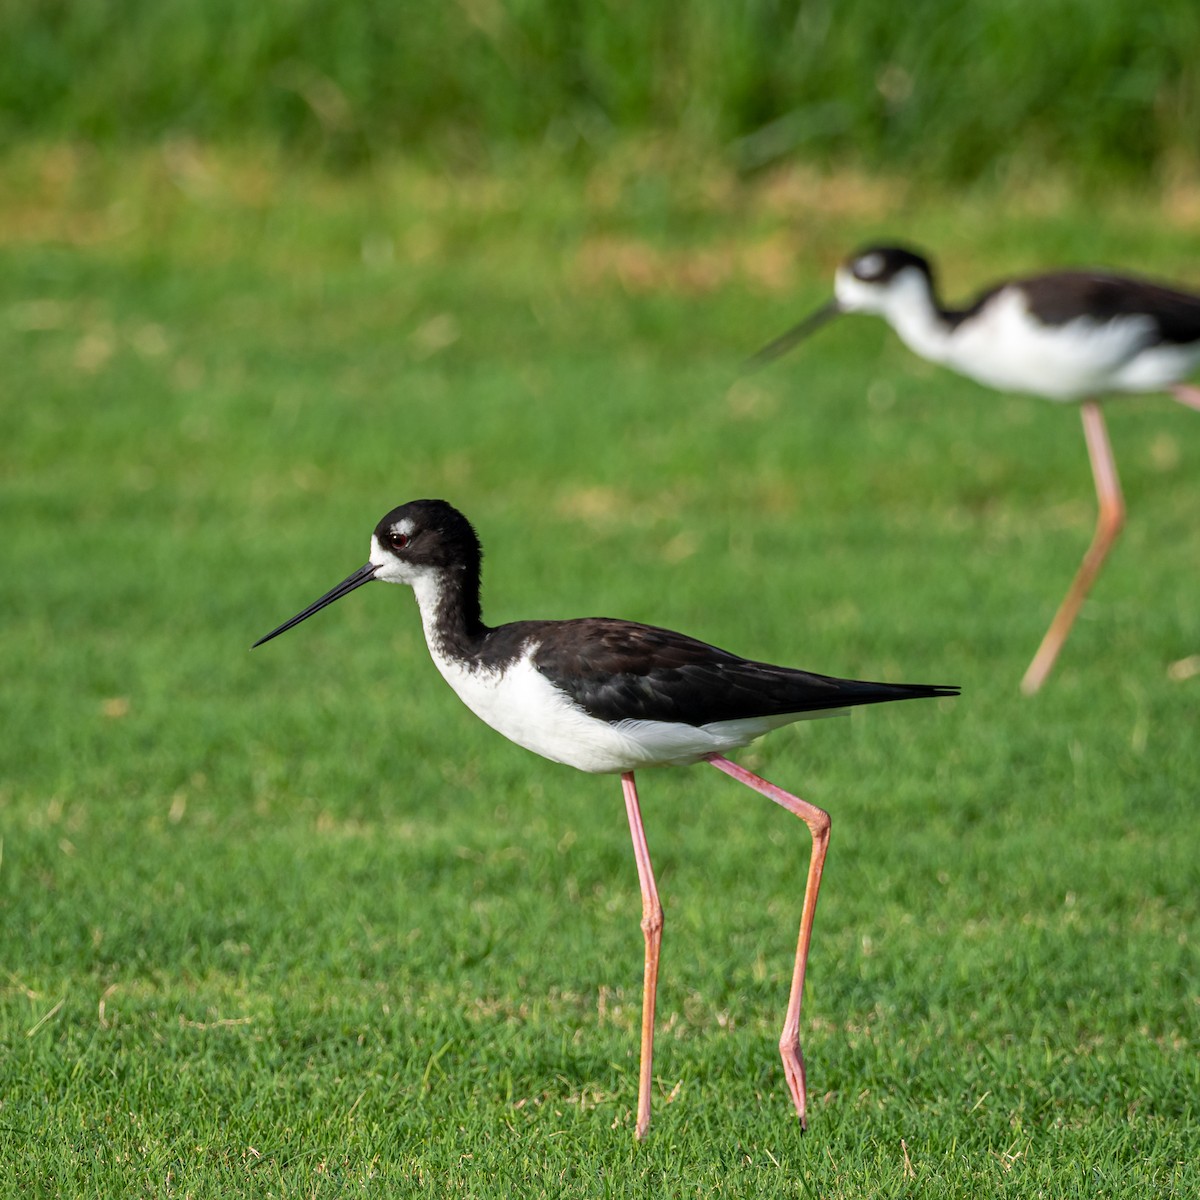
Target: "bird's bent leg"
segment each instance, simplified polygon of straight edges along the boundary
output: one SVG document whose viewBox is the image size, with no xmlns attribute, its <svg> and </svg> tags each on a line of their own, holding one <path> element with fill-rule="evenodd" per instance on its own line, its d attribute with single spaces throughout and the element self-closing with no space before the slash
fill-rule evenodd
<svg viewBox="0 0 1200 1200">
<path fill-rule="evenodd" d="M 653 1045 L 656 993 L 663 918 L 642 822 L 633 772 L 625 772 L 621 777 L 642 896 L 643 914 L 641 925 L 644 934 L 645 946 L 641 1045 L 636 1135 L 639 1140 L 645 1136 L 650 1123 Z"/>
<path fill-rule="evenodd" d="M 1078 612 L 1125 520 L 1125 509 L 1114 458 L 1100 406 L 1094 400 L 1082 404 L 1082 419 L 1094 477 L 1099 507 L 1097 523 L 1091 544 L 1071 585 L 1022 680 L 1021 689 L 1026 695 L 1036 693 L 1047 678 L 1066 639 Z"/>
<path fill-rule="evenodd" d="M 1179 402 L 1194 409 L 1200 410 L 1200 387 L 1184 384 L 1178 384 L 1169 389 L 1171 395 Z"/>
<path fill-rule="evenodd" d="M 775 802 L 805 822 L 811 833 L 813 842 L 804 898 L 797 950 L 786 1018 L 780 1041 L 780 1050 L 788 1085 L 803 1129 L 807 1128 L 805 1071 L 799 1036 L 802 996 L 813 923 L 824 863 L 828 846 L 831 821 L 825 811 L 799 798 L 719 755 L 713 755 L 707 760 L 715 767 Z"/>
</svg>

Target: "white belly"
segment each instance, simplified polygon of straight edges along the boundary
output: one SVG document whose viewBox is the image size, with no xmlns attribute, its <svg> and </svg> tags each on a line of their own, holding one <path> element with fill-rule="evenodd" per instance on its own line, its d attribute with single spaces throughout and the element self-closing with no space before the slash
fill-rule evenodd
<svg viewBox="0 0 1200 1200">
<path fill-rule="evenodd" d="M 1193 344 L 1188 346 L 1161 345 L 1140 353 L 1116 373 L 1112 387 L 1114 391 L 1137 393 L 1165 390 L 1191 375 L 1200 364 L 1200 345 Z"/>
</svg>

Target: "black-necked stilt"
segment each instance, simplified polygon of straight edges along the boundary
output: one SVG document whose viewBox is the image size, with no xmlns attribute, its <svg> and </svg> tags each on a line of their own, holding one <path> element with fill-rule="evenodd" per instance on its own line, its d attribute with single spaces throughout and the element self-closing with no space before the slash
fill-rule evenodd
<svg viewBox="0 0 1200 1200">
<path fill-rule="evenodd" d="M 1082 419 L 1099 502 L 1099 515 L 1093 539 L 1073 582 L 1022 680 L 1022 691 L 1035 693 L 1049 674 L 1084 599 L 1124 522 L 1125 509 L 1112 450 L 1097 397 L 1113 393 L 1142 393 L 1165 390 L 1187 406 L 1200 410 L 1200 388 L 1181 382 L 1200 365 L 1200 296 L 1150 281 L 1098 271 L 1062 271 L 1002 282 L 984 291 L 963 309 L 945 309 L 938 298 L 932 267 L 924 256 L 898 246 L 871 246 L 851 256 L 836 270 L 834 299 L 758 352 L 747 364 L 753 370 L 780 356 L 839 313 L 866 313 L 882 316 L 914 352 L 995 389 L 1028 393 L 1061 402 L 1082 402 Z"/>
<path fill-rule="evenodd" d="M 784 807 L 809 825 L 813 841 L 789 1003 L 780 1045 L 787 1081 L 802 1124 L 806 1122 L 805 1077 L 799 1041 L 799 1019 L 807 956 L 830 825 L 827 813 L 724 758 L 724 754 L 779 726 L 863 704 L 958 694 L 956 687 L 876 683 L 839 679 L 748 660 L 672 631 L 628 621 L 598 618 L 522 621 L 491 628 L 483 623 L 480 602 L 481 545 L 464 515 L 443 500 L 418 500 L 393 509 L 375 526 L 368 563 L 304 610 L 255 643 L 259 646 L 372 580 L 411 585 L 415 593 L 430 654 L 443 677 L 475 715 L 514 742 L 545 757 L 589 772 L 620 773 L 642 894 L 645 959 L 637 1133 L 640 1138 L 649 1126 L 653 1027 L 662 915 L 638 804 L 634 773 L 637 768 L 707 762 Z"/>
</svg>

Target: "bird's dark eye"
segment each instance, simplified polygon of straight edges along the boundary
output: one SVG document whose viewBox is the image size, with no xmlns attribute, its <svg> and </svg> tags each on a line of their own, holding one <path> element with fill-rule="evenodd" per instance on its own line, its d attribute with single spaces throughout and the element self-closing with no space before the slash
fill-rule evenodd
<svg viewBox="0 0 1200 1200">
<path fill-rule="evenodd" d="M 394 550 L 400 550 L 406 547 L 409 543 L 410 539 L 408 534 L 398 531 L 391 531 L 387 537 L 388 544 Z"/>
</svg>

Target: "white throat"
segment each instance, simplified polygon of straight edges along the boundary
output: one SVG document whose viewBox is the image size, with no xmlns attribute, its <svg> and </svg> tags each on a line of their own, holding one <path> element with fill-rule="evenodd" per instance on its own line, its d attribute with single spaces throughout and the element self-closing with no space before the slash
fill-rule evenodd
<svg viewBox="0 0 1200 1200">
<path fill-rule="evenodd" d="M 442 638 L 436 627 L 445 585 L 444 573 L 436 568 L 416 565 L 401 560 L 380 544 L 377 538 L 372 536 L 369 562 L 376 567 L 376 579 L 383 582 L 406 585 L 412 588 L 416 599 L 427 644 L 435 659 L 439 656 Z"/>
<path fill-rule="evenodd" d="M 836 278 L 836 295 L 844 311 L 870 313 L 882 316 L 909 348 L 922 357 L 935 362 L 945 362 L 950 352 L 951 332 L 937 307 L 927 278 L 916 268 L 907 268 L 900 272 L 884 287 L 863 283 L 845 269 L 839 271 Z"/>
<path fill-rule="evenodd" d="M 437 626 L 437 619 L 441 604 L 444 588 L 443 576 L 440 572 L 432 570 L 414 572 L 409 582 L 417 602 L 426 642 L 432 656 L 437 661 L 443 657 L 442 638 Z"/>
</svg>

